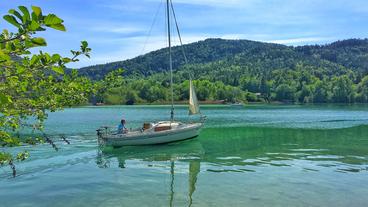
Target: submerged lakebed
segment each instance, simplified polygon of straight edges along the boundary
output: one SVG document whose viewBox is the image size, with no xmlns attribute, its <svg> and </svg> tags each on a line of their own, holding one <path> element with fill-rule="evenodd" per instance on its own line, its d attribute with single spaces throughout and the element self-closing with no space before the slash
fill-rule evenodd
<svg viewBox="0 0 368 207">
<path fill-rule="evenodd" d="M 28 150 L 32 156 L 27 160 L 17 164 L 18 177 L 12 179 L 9 167 L 0 167 L 0 194 L 1 206 L 365 206 L 368 200 L 368 105 L 247 105 L 243 107 L 235 106 L 210 105 L 200 108 L 207 118 L 205 127 L 197 138 L 163 145 L 98 149 L 95 131 L 100 125 L 117 125 L 122 117 L 126 119 L 128 128 L 140 127 L 143 121 L 151 121 L 169 119 L 170 106 L 111 106 L 74 108 L 50 114 L 46 124 L 47 133 L 55 140 L 60 149 L 57 153 L 47 144 L 35 147 L 31 146 L 9 149 L 15 151 L 22 149 Z M 188 120 L 187 107 L 180 106 L 176 109 L 177 119 Z M 59 141 L 61 133 L 65 135 L 71 144 Z"/>
</svg>

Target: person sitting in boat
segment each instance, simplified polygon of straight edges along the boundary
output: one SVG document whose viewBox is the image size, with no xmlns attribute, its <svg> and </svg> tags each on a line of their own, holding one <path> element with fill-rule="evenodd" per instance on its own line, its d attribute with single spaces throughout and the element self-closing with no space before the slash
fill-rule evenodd
<svg viewBox="0 0 368 207">
<path fill-rule="evenodd" d="M 128 130 L 125 126 L 126 122 L 123 118 L 118 126 L 118 133 L 120 134 L 127 133 Z"/>
</svg>

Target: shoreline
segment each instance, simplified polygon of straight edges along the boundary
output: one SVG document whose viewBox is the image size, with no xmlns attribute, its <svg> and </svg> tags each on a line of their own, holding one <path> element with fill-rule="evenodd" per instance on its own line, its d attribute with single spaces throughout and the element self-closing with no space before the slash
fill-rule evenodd
<svg viewBox="0 0 368 207">
<path fill-rule="evenodd" d="M 357 105 L 367 105 L 368 107 L 368 103 L 302 103 L 294 102 L 296 103 L 290 102 L 249 102 L 237 104 L 235 103 L 225 103 L 205 102 L 199 102 L 200 105 L 204 106 L 208 105 L 229 106 L 237 106 L 258 105 L 299 105 L 303 106 L 314 105 L 352 105 L 350 106 Z M 163 102 L 161 103 L 139 103 L 130 105 L 126 104 L 103 104 L 97 105 L 89 104 L 76 106 L 76 107 L 91 106 L 99 107 L 99 106 L 103 107 L 104 106 L 170 106 L 171 104 L 172 103 Z M 187 101 L 183 102 L 174 102 L 175 105 L 188 105 Z"/>
</svg>

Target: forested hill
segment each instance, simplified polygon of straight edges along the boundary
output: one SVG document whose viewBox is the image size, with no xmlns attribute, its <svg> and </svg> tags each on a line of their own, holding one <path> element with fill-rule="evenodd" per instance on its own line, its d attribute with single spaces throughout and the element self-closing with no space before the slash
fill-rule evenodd
<svg viewBox="0 0 368 207">
<path fill-rule="evenodd" d="M 335 74 L 345 73 L 347 69 L 355 70 L 366 74 L 368 70 L 368 39 L 352 39 L 340 41 L 325 45 L 303 46 L 295 47 L 276 44 L 245 40 L 206 39 L 206 40 L 185 45 L 185 50 L 190 64 L 196 68 L 196 71 L 191 71 L 198 76 L 209 75 L 208 67 L 213 67 L 212 72 L 219 72 L 220 67 L 228 66 L 240 67 L 242 71 L 235 70 L 234 72 L 242 72 L 243 70 L 252 71 L 256 74 L 259 73 L 268 73 L 276 69 L 289 69 L 294 70 L 298 66 L 323 68 L 326 73 Z M 167 70 L 167 47 L 132 59 L 81 68 L 79 74 L 88 76 L 94 79 L 101 79 L 109 72 L 119 68 L 125 68 L 125 75 L 130 75 L 134 74 L 147 76 Z M 181 47 L 173 47 L 173 68 L 176 70 L 185 64 L 184 63 Z"/>
<path fill-rule="evenodd" d="M 279 50 L 288 50 L 287 46 L 275 44 L 264 43 L 246 40 L 234 40 L 213 39 L 209 39 L 185 45 L 184 48 L 189 64 L 203 64 L 221 60 L 224 60 L 232 58 L 238 54 L 245 53 L 258 52 L 278 49 Z M 118 68 L 125 68 L 125 75 L 138 74 L 146 76 L 159 72 L 168 71 L 168 48 L 163 48 L 132 59 L 93 66 L 85 67 L 79 70 L 81 75 L 86 75 L 95 79 L 99 79 L 109 72 Z M 173 64 L 173 69 L 176 70 L 185 63 L 182 51 L 182 48 L 177 46 L 172 48 Z"/>
<path fill-rule="evenodd" d="M 223 100 L 227 102 L 246 101 L 260 101 L 265 102 L 272 101 L 310 103 L 351 103 L 355 102 L 368 103 L 368 39 L 353 39 L 340 41 L 325 45 L 305 46 L 296 47 L 245 40 L 206 39 L 207 40 L 185 45 L 186 53 L 190 64 L 185 64 L 180 46 L 173 48 L 174 83 L 175 101 L 183 101 L 188 99 L 188 73 L 193 74 L 198 100 L 209 101 Z M 110 84 L 105 90 L 101 90 L 97 96 L 96 101 L 109 104 L 162 103 L 169 101 L 170 94 L 169 85 L 167 49 L 162 49 L 129 60 L 82 68 L 79 74 L 88 76 L 96 80 L 103 79 L 104 83 Z M 108 73 L 122 67 L 125 72 L 125 78 L 121 78 L 118 73 Z M 118 82 L 110 81 L 115 77 L 120 78 Z"/>
<path fill-rule="evenodd" d="M 359 70 L 362 72 L 368 72 L 368 39 L 350 39 L 346 40 L 338 41 L 330 44 L 319 46 L 320 45 L 296 47 L 296 52 L 300 52 L 308 56 L 312 56 L 339 64 L 352 69 Z"/>
</svg>

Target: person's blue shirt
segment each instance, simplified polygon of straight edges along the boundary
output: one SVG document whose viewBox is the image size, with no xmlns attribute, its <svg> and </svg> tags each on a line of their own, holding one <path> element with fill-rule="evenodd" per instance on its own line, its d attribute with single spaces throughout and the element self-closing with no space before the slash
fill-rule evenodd
<svg viewBox="0 0 368 207">
<path fill-rule="evenodd" d="M 125 126 L 121 123 L 118 125 L 118 133 L 124 133 Z"/>
</svg>

